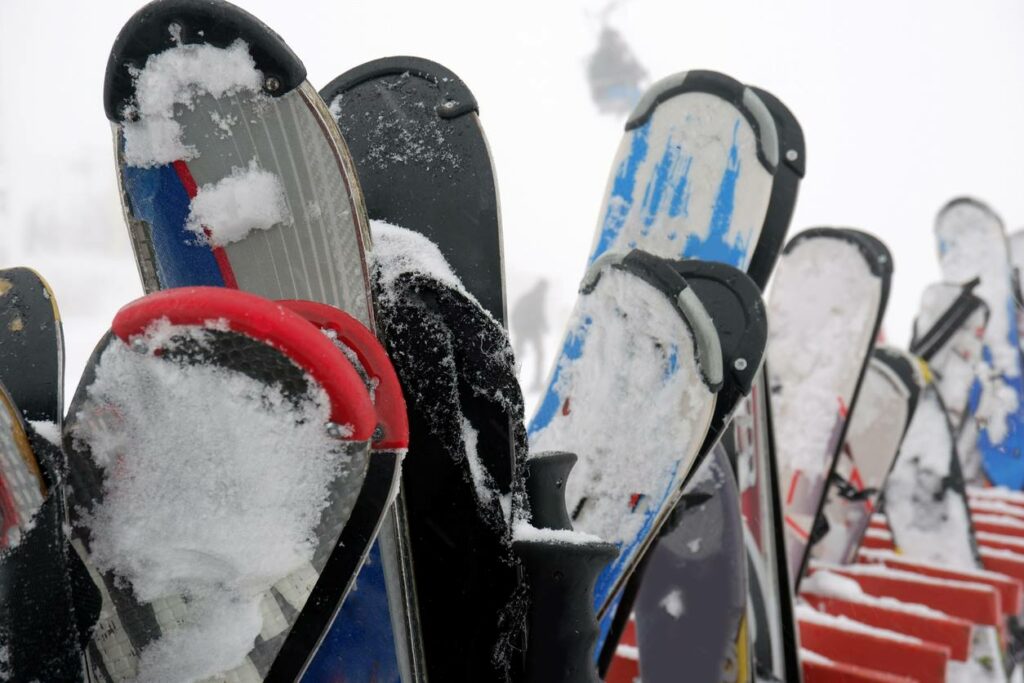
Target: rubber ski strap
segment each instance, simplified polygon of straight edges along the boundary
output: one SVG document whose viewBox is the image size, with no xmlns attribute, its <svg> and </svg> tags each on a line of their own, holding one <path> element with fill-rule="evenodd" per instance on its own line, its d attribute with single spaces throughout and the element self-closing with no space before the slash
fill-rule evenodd
<svg viewBox="0 0 1024 683">
<path fill-rule="evenodd" d="M 980 282 L 980 278 L 975 278 L 963 286 L 961 292 L 934 324 L 923 334 L 911 341 L 910 351 L 928 361 L 936 354 L 957 331 L 964 322 L 979 308 L 984 306 L 984 301 L 972 293 Z"/>
</svg>

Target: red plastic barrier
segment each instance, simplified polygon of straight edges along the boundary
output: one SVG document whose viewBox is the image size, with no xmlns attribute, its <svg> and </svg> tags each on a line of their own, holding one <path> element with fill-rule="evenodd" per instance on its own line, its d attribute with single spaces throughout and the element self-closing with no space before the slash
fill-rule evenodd
<svg viewBox="0 0 1024 683">
<path fill-rule="evenodd" d="M 1003 516 L 996 514 L 972 514 L 972 522 L 976 532 L 981 532 L 997 534 L 1020 538 L 1024 538 L 1024 521 L 1008 516 Z"/>
<path fill-rule="evenodd" d="M 605 683 L 635 683 L 639 678 L 639 662 L 636 653 L 635 647 L 620 645 L 617 649 L 605 678 Z"/>
<path fill-rule="evenodd" d="M 838 662 L 812 662 L 804 660 L 801 664 L 804 683 L 918 683 L 918 679 L 895 675 Z"/>
<path fill-rule="evenodd" d="M 895 545 L 894 540 L 891 532 L 886 529 L 882 529 L 873 527 L 869 527 L 865 533 L 861 543 L 861 547 L 876 550 L 895 550 Z"/>
<path fill-rule="evenodd" d="M 966 661 L 970 650 L 972 629 L 972 624 L 965 620 L 953 617 L 931 616 L 859 602 L 807 593 L 800 596 L 817 610 L 827 614 L 844 616 L 867 625 L 896 631 L 935 644 L 948 648 L 950 659 L 957 661 Z"/>
<path fill-rule="evenodd" d="M 990 571 L 995 571 L 1024 582 L 1024 554 L 1006 550 L 997 550 L 983 546 L 979 548 L 984 568 Z"/>
<path fill-rule="evenodd" d="M 846 630 L 839 627 L 799 619 L 800 642 L 802 646 L 832 660 L 856 666 L 870 661 L 878 670 L 899 676 L 909 677 L 922 683 L 945 683 L 948 650 L 944 647 L 930 643 L 916 643 L 893 640 L 870 634 Z"/>
</svg>

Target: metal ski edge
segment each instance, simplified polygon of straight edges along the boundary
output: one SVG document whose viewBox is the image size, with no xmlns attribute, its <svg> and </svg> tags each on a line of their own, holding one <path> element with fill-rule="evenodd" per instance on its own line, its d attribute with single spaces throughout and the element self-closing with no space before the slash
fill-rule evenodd
<svg viewBox="0 0 1024 683">
<path fill-rule="evenodd" d="M 769 110 L 751 89 L 727 75 L 707 70 L 692 70 L 671 75 L 659 80 L 648 88 L 630 115 L 624 127 L 627 132 L 641 126 L 649 120 L 661 103 L 675 96 L 695 92 L 716 96 L 730 103 L 743 115 L 754 130 L 758 141 L 757 158 L 770 174 L 775 175 L 779 161 L 779 142 L 775 122 Z"/>
</svg>

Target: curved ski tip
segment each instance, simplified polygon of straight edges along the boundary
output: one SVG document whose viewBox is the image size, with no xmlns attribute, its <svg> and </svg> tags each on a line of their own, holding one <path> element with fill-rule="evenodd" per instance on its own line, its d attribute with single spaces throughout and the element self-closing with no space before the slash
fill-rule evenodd
<svg viewBox="0 0 1024 683">
<path fill-rule="evenodd" d="M 798 233 L 787 243 L 783 250 L 783 254 L 788 254 L 807 239 L 828 238 L 845 241 L 857 247 L 867 262 L 873 275 L 886 279 L 890 276 L 893 270 L 893 260 L 890 252 L 886 244 L 873 235 L 861 230 L 850 228 L 819 227 L 808 229 Z"/>
<path fill-rule="evenodd" d="M 479 113 L 479 108 L 476 99 L 464 81 L 448 68 L 436 62 L 423 58 L 412 56 L 393 56 L 370 61 L 342 73 L 320 90 L 320 96 L 329 105 L 340 95 L 355 88 L 364 83 L 391 76 L 409 75 L 426 81 L 438 89 L 438 100 L 435 111 L 440 118 L 455 118 L 471 112 Z"/>
<path fill-rule="evenodd" d="M 652 84 L 643 95 L 626 122 L 624 130 L 629 131 L 644 125 L 652 116 L 661 103 L 677 95 L 693 92 L 700 92 L 714 95 L 730 103 L 740 111 L 755 130 L 758 141 L 758 157 L 770 172 L 774 173 L 778 164 L 778 148 L 779 140 L 775 122 L 769 110 L 752 90 L 730 76 L 710 70 L 691 70 L 670 75 Z"/>
<path fill-rule="evenodd" d="M 135 86 L 131 70 L 142 68 L 150 56 L 180 45 L 205 43 L 225 49 L 239 38 L 246 42 L 257 69 L 263 73 L 265 82 L 274 86 L 263 88 L 268 95 L 279 96 L 290 92 L 306 79 L 305 66 L 280 36 L 255 17 L 244 10 L 223 0 L 155 0 L 137 11 L 126 23 L 115 40 L 107 63 L 104 86 L 104 107 L 107 118 L 115 123 L 123 120 L 126 108 L 133 102 Z"/>
<path fill-rule="evenodd" d="M 805 177 L 806 163 L 806 150 L 804 134 L 801 126 L 798 120 L 789 108 L 771 92 L 755 86 L 749 86 L 770 112 L 775 122 L 778 133 L 780 152 L 780 161 L 788 167 L 800 178 Z"/>
<path fill-rule="evenodd" d="M 974 211 L 998 224 L 1001 230 L 1005 231 L 1004 224 L 1000 216 L 985 202 L 976 198 L 964 195 L 952 199 L 947 202 L 941 207 L 936 216 L 935 223 L 937 227 L 942 223 L 944 219 L 952 213 L 958 211 Z"/>
</svg>

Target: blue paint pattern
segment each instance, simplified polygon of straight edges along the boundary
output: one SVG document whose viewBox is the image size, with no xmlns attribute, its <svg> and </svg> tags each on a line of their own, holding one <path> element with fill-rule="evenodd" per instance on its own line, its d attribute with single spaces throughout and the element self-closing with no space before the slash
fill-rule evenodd
<svg viewBox="0 0 1024 683">
<path fill-rule="evenodd" d="M 707 237 L 704 241 L 696 234 L 689 235 L 685 243 L 681 256 L 685 258 L 693 258 L 724 263 L 740 268 L 744 267 L 749 245 L 741 238 L 737 240 L 735 245 L 728 244 L 727 239 L 731 227 L 735 204 L 736 185 L 741 173 L 737 136 L 740 122 L 737 118 L 733 128 L 733 137 L 728 159 L 714 204 Z"/>
<path fill-rule="evenodd" d="M 648 141 L 651 125 L 650 119 L 647 123 L 631 132 L 632 138 L 629 154 L 619 167 L 612 185 L 611 195 L 608 200 L 606 212 L 603 220 L 597 247 L 591 257 L 588 265 L 609 249 L 618 237 L 632 208 L 635 195 L 636 174 L 640 166 L 647 157 L 649 145 Z"/>
</svg>

